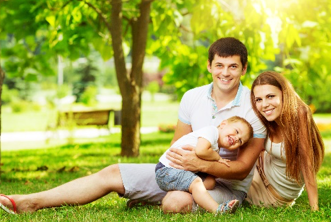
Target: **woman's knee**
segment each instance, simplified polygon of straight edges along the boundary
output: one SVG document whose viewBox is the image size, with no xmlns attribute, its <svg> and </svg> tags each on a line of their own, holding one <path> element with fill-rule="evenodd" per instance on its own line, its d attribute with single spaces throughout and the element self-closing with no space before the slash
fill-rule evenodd
<svg viewBox="0 0 331 222">
<path fill-rule="evenodd" d="M 187 192 L 179 191 L 172 191 L 167 193 L 167 195 L 163 198 L 162 203 L 162 209 L 164 213 L 187 213 L 191 212 L 192 209 L 193 199 L 191 194 Z"/>
</svg>

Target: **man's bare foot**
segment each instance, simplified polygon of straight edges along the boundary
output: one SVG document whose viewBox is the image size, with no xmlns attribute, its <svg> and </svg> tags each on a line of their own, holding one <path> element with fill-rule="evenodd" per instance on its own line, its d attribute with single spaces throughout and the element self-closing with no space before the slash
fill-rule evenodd
<svg viewBox="0 0 331 222">
<path fill-rule="evenodd" d="M 0 194 L 0 208 L 6 212 L 10 214 L 16 214 L 17 212 L 16 204 L 14 200 L 9 196 L 3 195 L 5 194 Z"/>
</svg>

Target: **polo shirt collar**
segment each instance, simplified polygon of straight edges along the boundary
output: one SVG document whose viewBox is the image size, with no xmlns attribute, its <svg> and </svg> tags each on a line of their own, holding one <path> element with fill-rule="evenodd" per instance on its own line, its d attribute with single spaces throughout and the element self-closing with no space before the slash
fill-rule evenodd
<svg viewBox="0 0 331 222">
<path fill-rule="evenodd" d="M 243 86 L 241 82 L 240 82 L 238 90 L 235 98 L 232 102 L 231 106 L 240 106 L 240 103 L 243 90 Z M 211 96 L 212 91 L 213 87 L 213 83 L 211 83 L 210 85 L 209 83 L 209 88 L 207 96 L 208 98 L 214 101 L 214 100 Z"/>
</svg>

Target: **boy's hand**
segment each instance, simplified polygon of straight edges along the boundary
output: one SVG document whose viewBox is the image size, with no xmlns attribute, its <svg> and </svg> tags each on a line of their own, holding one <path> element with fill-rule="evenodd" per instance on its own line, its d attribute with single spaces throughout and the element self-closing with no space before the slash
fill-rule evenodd
<svg viewBox="0 0 331 222">
<path fill-rule="evenodd" d="M 230 162 L 230 160 L 221 158 L 217 161 L 220 163 L 224 164 L 229 167 L 231 166 L 226 162 Z"/>
</svg>

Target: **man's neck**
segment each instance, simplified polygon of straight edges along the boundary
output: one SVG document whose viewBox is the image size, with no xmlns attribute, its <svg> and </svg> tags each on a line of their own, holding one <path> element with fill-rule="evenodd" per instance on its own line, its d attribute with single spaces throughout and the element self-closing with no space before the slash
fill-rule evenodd
<svg viewBox="0 0 331 222">
<path fill-rule="evenodd" d="M 237 94 L 238 90 L 234 90 L 227 92 L 222 91 L 214 87 L 213 87 L 211 96 L 212 96 L 213 100 L 214 99 L 217 106 L 218 110 L 224 107 L 229 103 L 234 100 Z"/>
</svg>

